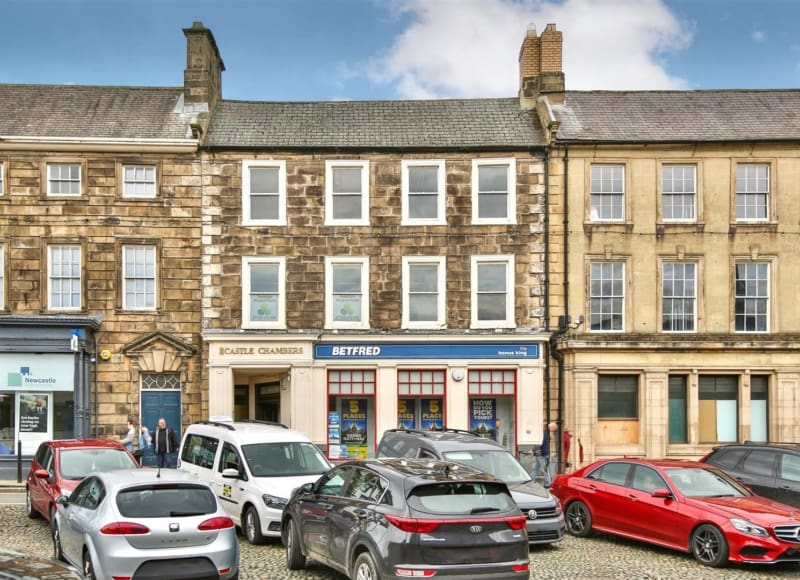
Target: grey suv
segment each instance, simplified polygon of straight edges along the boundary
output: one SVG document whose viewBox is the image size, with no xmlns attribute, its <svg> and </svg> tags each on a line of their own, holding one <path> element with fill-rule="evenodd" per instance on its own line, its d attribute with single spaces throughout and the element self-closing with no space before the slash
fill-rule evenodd
<svg viewBox="0 0 800 580">
<path fill-rule="evenodd" d="M 521 463 L 501 445 L 493 440 L 480 437 L 469 431 L 450 429 L 439 431 L 427 431 L 403 429 L 389 429 L 384 434 L 378 446 L 377 457 L 431 458 L 452 461 L 466 464 L 491 474 L 507 484 L 515 500 L 527 518 L 526 526 L 529 544 L 546 544 L 562 540 L 565 533 L 565 522 L 559 500 L 534 480 Z"/>
<path fill-rule="evenodd" d="M 756 494 L 800 508 L 800 444 L 792 443 L 745 443 L 723 445 L 716 447 L 700 461 L 720 468 L 751 489 Z"/>
<path fill-rule="evenodd" d="M 314 483 L 307 483 L 295 490 L 282 515 L 282 534 L 288 569 L 293 570 L 304 568 L 307 556 L 357 580 L 403 577 L 430 578 L 482 578 L 496 580 L 529 579 L 529 558 L 525 530 L 525 518 L 515 504 L 506 484 L 486 473 L 462 464 L 440 461 L 384 458 L 351 461 L 337 465 Z"/>
</svg>

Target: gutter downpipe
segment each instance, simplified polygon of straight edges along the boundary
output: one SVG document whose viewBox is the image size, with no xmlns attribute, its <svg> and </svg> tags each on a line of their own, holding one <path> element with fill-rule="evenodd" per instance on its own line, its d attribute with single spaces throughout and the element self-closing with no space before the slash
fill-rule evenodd
<svg viewBox="0 0 800 580">
<path fill-rule="evenodd" d="M 558 406 L 556 423 L 558 427 L 557 454 L 558 473 L 563 469 L 563 443 L 561 439 L 563 432 L 564 377 L 564 356 L 558 349 L 558 340 L 570 329 L 569 304 L 569 280 L 568 241 L 569 235 L 568 224 L 569 220 L 568 187 L 569 168 L 568 148 L 565 144 L 563 162 L 564 167 L 563 176 L 563 192 L 564 197 L 563 204 L 564 209 L 563 228 L 563 257 L 564 271 L 563 275 L 564 299 L 564 316 L 559 318 L 559 328 L 551 333 L 549 343 L 550 355 L 558 362 L 558 373 L 557 402 Z"/>
<path fill-rule="evenodd" d="M 550 283 L 549 236 L 550 232 L 549 203 L 549 174 L 550 148 L 549 146 L 544 149 L 544 245 L 544 272 L 545 276 L 544 293 L 544 328 L 545 332 L 549 332 L 550 328 L 550 296 L 549 287 Z M 544 377 L 544 384 L 546 385 L 545 408 L 546 423 L 550 423 L 551 411 L 551 363 L 549 355 L 545 360 Z"/>
</svg>

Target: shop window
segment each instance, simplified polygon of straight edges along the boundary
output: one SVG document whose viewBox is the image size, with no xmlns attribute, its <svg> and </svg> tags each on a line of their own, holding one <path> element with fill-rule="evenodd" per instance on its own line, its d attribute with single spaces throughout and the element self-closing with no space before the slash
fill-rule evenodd
<svg viewBox="0 0 800 580">
<path fill-rule="evenodd" d="M 445 370 L 398 370 L 398 427 L 411 429 L 432 430 L 442 430 L 445 425 L 444 410 Z"/>
<path fill-rule="evenodd" d="M 750 378 L 751 408 L 751 431 L 750 440 L 758 442 L 768 442 L 768 389 L 769 377 L 764 375 L 752 375 Z"/>
<path fill-rule="evenodd" d="M 333 369 L 328 371 L 328 391 L 329 399 L 328 432 L 329 458 L 334 459 L 354 459 L 372 456 L 375 444 L 375 419 L 374 398 L 376 386 L 376 371 L 369 369 Z"/>
<path fill-rule="evenodd" d="M 638 412 L 639 406 L 638 385 L 639 377 L 635 375 L 608 375 L 598 376 L 598 444 L 634 444 L 639 442 L 639 431 Z"/>
<path fill-rule="evenodd" d="M 688 441 L 687 434 L 687 376 L 683 375 L 673 375 L 669 377 L 669 403 L 668 407 L 669 433 L 669 443 L 685 443 Z"/>
<path fill-rule="evenodd" d="M 514 450 L 516 443 L 514 428 L 515 428 L 515 419 L 516 370 L 508 369 L 471 369 L 468 374 L 469 412 L 469 428 L 474 434 L 496 440 L 509 450 Z"/>
<path fill-rule="evenodd" d="M 705 375 L 700 377 L 699 386 L 699 439 L 701 443 L 737 442 L 738 438 L 738 376 L 730 375 Z"/>
</svg>

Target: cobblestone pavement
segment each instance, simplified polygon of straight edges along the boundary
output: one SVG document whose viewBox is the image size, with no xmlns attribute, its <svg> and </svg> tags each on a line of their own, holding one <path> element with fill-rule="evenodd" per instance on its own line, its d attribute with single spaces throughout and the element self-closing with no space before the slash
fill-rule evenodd
<svg viewBox="0 0 800 580">
<path fill-rule="evenodd" d="M 568 538 L 556 545 L 530 549 L 532 578 L 541 579 L 663 579 L 667 580 L 706 579 L 752 579 L 799 578 L 800 565 L 795 564 L 770 567 L 734 566 L 721 569 L 711 569 L 698 565 L 690 555 L 652 547 L 603 535 L 586 539 Z M 330 580 L 343 580 L 343 576 L 337 574 L 318 564 L 310 563 L 305 571 L 291 572 L 286 569 L 283 546 L 278 542 L 262 546 L 252 546 L 242 539 L 241 544 L 240 580 L 273 580 L 295 578 Z M 26 518 L 23 505 L 0 505 L 0 546 L 50 557 L 52 553 L 48 524 L 41 519 L 33 520 Z"/>
</svg>

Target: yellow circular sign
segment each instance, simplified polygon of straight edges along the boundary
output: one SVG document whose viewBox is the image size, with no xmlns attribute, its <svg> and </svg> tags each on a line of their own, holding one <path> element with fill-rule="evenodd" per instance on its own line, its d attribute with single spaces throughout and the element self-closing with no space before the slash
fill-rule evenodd
<svg viewBox="0 0 800 580">
<path fill-rule="evenodd" d="M 111 358 L 112 354 L 110 350 L 108 349 L 104 349 L 100 351 L 100 358 L 103 360 L 108 360 Z"/>
</svg>

